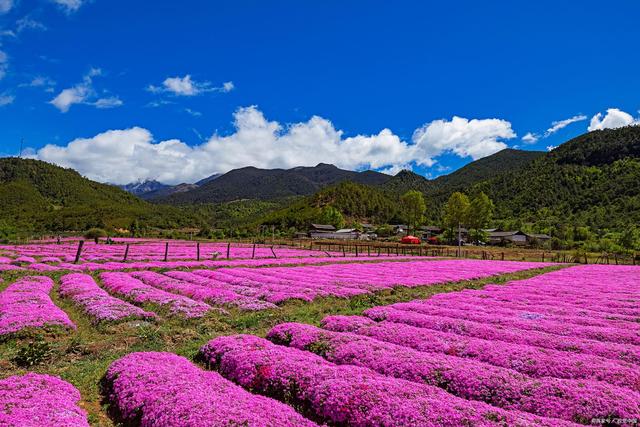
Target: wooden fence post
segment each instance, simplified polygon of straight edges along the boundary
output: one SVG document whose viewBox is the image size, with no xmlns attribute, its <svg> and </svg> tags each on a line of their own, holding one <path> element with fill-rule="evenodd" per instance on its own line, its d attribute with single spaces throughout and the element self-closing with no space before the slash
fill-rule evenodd
<svg viewBox="0 0 640 427">
<path fill-rule="evenodd" d="M 274 248 L 272 245 L 270 248 L 273 255 L 273 257 L 277 259 L 277 256 L 274 250 Z"/>
<path fill-rule="evenodd" d="M 170 242 L 166 242 L 165 246 L 164 261 L 167 262 L 168 260 L 169 243 Z"/>
<path fill-rule="evenodd" d="M 227 247 L 227 259 L 230 259 L 230 250 L 231 244 L 232 243 L 228 242 Z"/>
<path fill-rule="evenodd" d="M 252 259 L 256 258 L 255 257 L 256 244 L 254 242 L 252 250 Z"/>
<path fill-rule="evenodd" d="M 125 254 L 124 255 L 123 262 L 126 262 L 127 260 L 130 247 L 130 244 L 127 243 L 126 246 Z"/>
<path fill-rule="evenodd" d="M 197 261 L 200 261 L 200 242 L 197 242 Z"/>
<path fill-rule="evenodd" d="M 80 240 L 79 243 L 75 259 L 74 263 L 76 264 L 79 262 L 84 244 L 84 240 Z"/>
<path fill-rule="evenodd" d="M 355 248 L 355 256 L 358 257 L 359 255 L 358 246 L 356 243 Z"/>
</svg>

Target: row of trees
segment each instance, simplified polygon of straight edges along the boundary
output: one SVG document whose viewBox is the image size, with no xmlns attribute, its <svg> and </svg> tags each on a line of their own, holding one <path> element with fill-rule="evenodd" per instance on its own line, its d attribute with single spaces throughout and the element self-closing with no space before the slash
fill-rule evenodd
<svg viewBox="0 0 640 427">
<path fill-rule="evenodd" d="M 468 228 L 470 236 L 473 241 L 486 241 L 486 233 L 482 230 L 489 227 L 493 218 L 494 205 L 491 199 L 483 192 L 478 193 L 470 199 L 467 195 L 459 192 L 454 192 L 450 197 L 444 207 L 443 224 L 453 238 L 454 232 L 460 227 L 464 227 Z"/>
<path fill-rule="evenodd" d="M 467 227 L 470 232 L 473 241 L 483 241 L 487 238 L 483 230 L 489 226 L 493 217 L 494 205 L 491 199 L 483 192 L 479 192 L 471 198 L 461 192 L 454 192 L 444 206 L 444 213 L 442 221 L 443 225 L 451 239 L 455 239 L 454 231 L 461 227 Z M 414 230 L 420 225 L 424 223 L 427 206 L 423 195 L 420 191 L 410 190 L 400 197 L 400 209 L 410 228 Z"/>
</svg>

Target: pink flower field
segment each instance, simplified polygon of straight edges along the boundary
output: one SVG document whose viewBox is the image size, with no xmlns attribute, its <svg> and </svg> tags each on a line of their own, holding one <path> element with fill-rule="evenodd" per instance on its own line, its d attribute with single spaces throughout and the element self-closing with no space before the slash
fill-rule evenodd
<svg viewBox="0 0 640 427">
<path fill-rule="evenodd" d="M 172 334 L 149 349 L 140 344 L 130 350 L 96 358 L 102 367 L 100 387 L 97 380 L 87 395 L 87 380 L 75 382 L 74 363 L 50 372 L 44 365 L 39 371 L 0 376 L 0 425 L 79 426 L 100 423 L 87 416 L 84 399 L 92 399 L 93 409 L 108 405 L 101 417 L 126 426 L 564 426 L 602 424 L 599 420 L 640 420 L 640 267 L 603 265 L 567 266 L 546 273 L 531 272 L 524 279 L 326 316 L 319 325 L 290 321 L 293 307 L 316 309 L 315 301 L 329 297 L 345 299 L 382 292 L 390 295 L 402 288 L 419 290 L 446 283 L 479 280 L 551 266 L 551 264 L 481 260 L 438 260 L 395 256 L 393 259 L 334 259 L 314 265 L 314 258 L 296 257 L 302 264 L 259 264 L 269 259 L 248 259 L 257 264 L 217 265 L 215 268 L 145 268 L 69 270 L 56 253 L 5 255 L 0 264 L 17 268 L 4 273 L 8 279 L 0 282 L 0 342 L 20 342 L 20 331 L 80 338 L 94 333 L 116 334 L 131 330 L 127 337 L 136 336 L 141 326 Z M 271 321 L 265 337 L 244 333 L 237 319 L 264 314 Z M 166 351 L 167 340 L 179 339 L 182 332 L 198 337 L 179 350 Z M 31 276 L 33 264 L 56 268 Z M 200 326 L 218 328 L 214 336 Z M 102 403 L 95 405 L 95 395 L 100 393 Z"/>
</svg>

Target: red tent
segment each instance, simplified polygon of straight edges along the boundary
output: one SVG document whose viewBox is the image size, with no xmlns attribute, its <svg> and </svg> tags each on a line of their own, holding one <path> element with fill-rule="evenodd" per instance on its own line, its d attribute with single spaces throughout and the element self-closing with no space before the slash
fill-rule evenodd
<svg viewBox="0 0 640 427">
<path fill-rule="evenodd" d="M 409 235 L 404 237 L 403 237 L 400 242 L 404 244 L 419 244 L 421 243 L 420 239 L 414 236 Z"/>
</svg>

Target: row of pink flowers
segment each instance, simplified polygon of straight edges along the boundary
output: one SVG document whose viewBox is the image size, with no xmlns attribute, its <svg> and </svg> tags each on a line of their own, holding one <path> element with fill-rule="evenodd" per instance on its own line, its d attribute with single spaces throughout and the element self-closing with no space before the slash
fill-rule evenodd
<svg viewBox="0 0 640 427">
<path fill-rule="evenodd" d="M 470 400 L 482 401 L 505 409 L 529 412 L 543 416 L 563 419 L 576 422 L 588 423 L 595 418 L 632 418 L 640 413 L 640 394 L 626 389 L 595 381 L 567 380 L 552 378 L 533 378 L 515 371 L 471 360 L 439 353 L 425 353 L 401 346 L 350 333 L 331 332 L 309 325 L 294 323 L 285 323 L 274 327 L 267 336 L 272 342 L 314 352 L 334 363 L 366 367 L 384 375 L 442 388 L 452 394 Z"/>
<path fill-rule="evenodd" d="M 251 394 L 214 372 L 203 371 L 185 358 L 169 353 L 146 352 L 148 353 L 132 353 L 114 362 L 109 368 L 105 377 L 108 389 L 108 399 L 126 425 L 154 426 L 158 427 L 233 426 L 264 427 L 271 426 L 294 427 L 309 427 L 317 425 L 304 418 L 286 405 L 268 398 Z"/>
<path fill-rule="evenodd" d="M 78 427 L 89 426 L 86 412 L 77 405 L 81 398 L 80 393 L 74 386 L 54 376 L 31 373 L 19 376 L 13 376 L 0 380 L 0 426 L 9 426 L 48 427 L 54 426 L 67 427 Z"/>
<path fill-rule="evenodd" d="M 537 263 L 479 261 L 475 260 L 427 261 L 415 260 L 410 262 L 387 262 L 365 263 L 311 265 L 291 267 L 251 268 L 221 268 L 213 270 L 196 270 L 192 273 L 176 272 L 164 273 L 172 278 L 207 287 L 220 291 L 227 291 L 277 304 L 292 299 L 310 301 L 318 297 L 331 296 L 345 298 L 400 286 L 422 286 L 455 281 L 475 279 L 540 267 Z"/>
<path fill-rule="evenodd" d="M 471 337 L 454 333 L 416 327 L 405 324 L 384 321 L 376 322 L 366 317 L 356 316 L 328 316 L 323 319 L 322 327 L 328 330 L 339 332 L 350 332 L 421 351 L 431 353 L 441 353 L 479 361 L 498 366 L 511 369 L 536 378 L 551 377 L 570 379 L 589 379 L 602 381 L 640 391 L 640 371 L 635 364 L 618 360 L 613 360 L 592 355 L 554 350 L 535 346 L 502 342 Z"/>
<path fill-rule="evenodd" d="M 145 311 L 138 307 L 110 295 L 96 284 L 92 276 L 82 274 L 69 274 L 61 277 L 59 291 L 61 296 L 71 299 L 75 304 L 79 306 L 91 317 L 98 322 L 108 321 L 108 322 L 132 319 L 153 319 L 157 317 L 154 313 Z"/>
<path fill-rule="evenodd" d="M 217 305 L 234 306 L 246 310 L 260 310 L 272 308 L 276 308 L 276 306 L 268 302 L 242 295 L 227 289 L 210 287 L 195 283 L 170 277 L 151 271 L 130 272 L 130 275 L 138 279 L 151 286 L 170 292 L 186 296 L 195 300 Z M 191 273 L 177 271 L 178 278 L 182 275 L 190 275 Z"/>
<path fill-rule="evenodd" d="M 541 332 L 511 328 L 500 328 L 490 324 L 459 319 L 426 315 L 414 312 L 399 310 L 389 307 L 375 307 L 365 311 L 365 315 L 377 321 L 387 320 L 392 322 L 409 324 L 413 326 L 495 341 L 502 341 L 517 344 L 531 345 L 550 349 L 594 355 L 617 360 L 627 360 L 635 362 L 640 360 L 640 347 L 636 346 L 578 338 L 570 336 L 562 336 Z"/>
<path fill-rule="evenodd" d="M 64 312 L 54 304 L 49 295 L 54 284 L 51 278 L 42 276 L 29 276 L 20 279 L 7 287 L 0 295 L 0 336 L 11 334 L 27 329 L 57 326 L 75 328 L 74 324 Z"/>
<path fill-rule="evenodd" d="M 491 305 L 486 306 L 487 311 L 465 309 L 452 302 L 448 307 L 435 306 L 426 301 L 394 304 L 390 306 L 395 309 L 442 317 L 467 320 L 511 328 L 535 331 L 559 335 L 625 344 L 640 345 L 640 325 L 629 325 L 625 327 L 618 324 L 613 325 L 604 323 L 598 326 L 586 326 L 560 320 L 552 320 L 545 318 L 544 314 L 535 312 L 507 313 L 491 310 Z"/>
<path fill-rule="evenodd" d="M 274 344 L 264 339 L 248 335 L 215 338 L 201 349 L 201 357 L 214 367 L 224 376 L 249 389 L 286 402 L 302 409 L 310 417 L 332 425 L 371 426 L 468 426 L 561 426 L 574 424 L 557 419 L 549 419 L 522 412 L 500 409 L 481 402 L 470 401 L 452 395 L 439 388 L 378 374 L 369 369 L 350 365 L 336 365 L 312 353 Z"/>
<path fill-rule="evenodd" d="M 101 273 L 100 278 L 104 288 L 113 294 L 119 295 L 138 304 L 149 303 L 167 307 L 171 315 L 180 315 L 189 318 L 201 317 L 207 314 L 213 308 L 207 304 L 190 298 L 170 293 L 153 287 L 142 282 L 126 273 Z"/>
<path fill-rule="evenodd" d="M 147 261 L 125 262 L 106 262 L 102 263 L 88 262 L 76 264 L 71 262 L 47 263 L 43 261 L 30 264 L 17 265 L 0 263 L 0 270 L 21 270 L 25 269 L 39 271 L 63 271 L 67 270 L 79 272 L 135 270 L 150 269 L 204 268 L 243 267 L 259 267 L 303 265 L 319 265 L 331 263 L 339 264 L 358 262 L 402 261 L 415 260 L 424 258 L 405 256 L 380 258 L 376 257 L 328 257 L 323 254 L 323 256 L 303 257 L 276 258 L 221 260 L 183 261 Z"/>
</svg>

